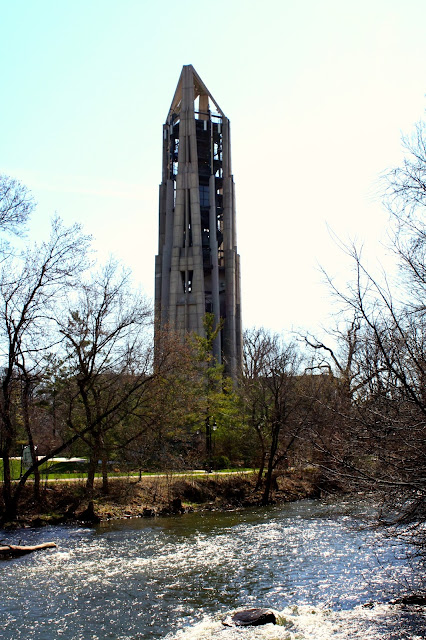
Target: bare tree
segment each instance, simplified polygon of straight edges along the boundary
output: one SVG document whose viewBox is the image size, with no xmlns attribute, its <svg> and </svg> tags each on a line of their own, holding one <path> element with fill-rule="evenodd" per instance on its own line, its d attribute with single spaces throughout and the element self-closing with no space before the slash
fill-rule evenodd
<svg viewBox="0 0 426 640">
<path fill-rule="evenodd" d="M 384 194 L 384 203 L 390 213 L 394 225 L 392 239 L 392 246 L 400 267 L 400 274 L 402 281 L 405 307 L 415 312 L 425 313 L 426 285 L 426 232 L 424 219 L 426 208 L 426 124 L 420 121 L 415 127 L 414 133 L 410 136 L 403 137 L 403 149 L 405 154 L 401 165 L 390 170 L 382 176 L 382 183 Z"/>
<path fill-rule="evenodd" d="M 241 388 L 250 422 L 258 435 L 260 447 L 260 469 L 258 479 L 258 486 L 266 466 L 262 504 L 269 504 L 273 479 L 273 473 L 281 467 L 286 466 L 289 454 L 302 432 L 304 420 L 298 411 L 302 404 L 302 395 L 299 391 L 301 358 L 294 343 L 285 344 L 277 334 L 271 334 L 262 328 L 246 331 L 244 337 L 244 368 Z"/>
<path fill-rule="evenodd" d="M 149 386 L 154 377 L 150 336 L 147 330 L 151 322 L 151 308 L 138 291 L 131 291 L 128 271 L 120 269 L 116 261 L 110 260 L 99 272 L 94 274 L 88 282 L 81 285 L 75 299 L 71 299 L 68 314 L 56 318 L 63 338 L 63 361 L 66 371 L 61 397 L 66 406 L 66 421 L 70 430 L 86 443 L 89 453 L 89 467 L 86 487 L 88 498 L 92 497 L 98 460 L 102 460 L 104 491 L 107 491 L 108 434 L 119 425 L 123 426 L 129 417 L 135 417 L 147 401 Z"/>
<path fill-rule="evenodd" d="M 17 180 L 0 173 L 0 230 L 7 233 L 11 233 L 18 236 L 22 235 L 25 226 L 34 208 L 35 204 L 33 199 L 28 189 Z"/>
<path fill-rule="evenodd" d="M 343 328 L 337 328 L 331 332 L 330 342 L 337 346 L 332 346 L 310 334 L 303 335 L 303 339 L 306 345 L 314 354 L 311 368 L 307 366 L 306 371 L 319 372 L 326 372 L 335 376 L 339 384 L 342 398 L 351 403 L 355 394 L 363 384 L 363 367 L 359 361 L 361 326 L 360 320 L 355 313 L 352 320 Z"/>
<path fill-rule="evenodd" d="M 365 266 L 361 250 L 351 244 L 345 249 L 353 263 L 355 276 L 344 290 L 336 288 L 330 277 L 329 284 L 345 309 L 358 319 L 363 329 L 358 334 L 357 354 L 354 361 L 359 370 L 357 391 L 346 414 L 350 423 L 349 441 L 357 457 L 345 458 L 335 450 L 326 452 L 338 465 L 343 476 L 359 485 L 382 489 L 384 499 L 381 519 L 397 531 L 400 525 L 402 531 L 411 530 L 410 541 L 426 554 L 426 542 L 424 536 L 424 523 L 426 516 L 426 299 L 426 235 L 424 219 L 426 200 L 426 145 L 424 124 L 418 124 L 413 137 L 403 139 L 406 155 L 401 166 L 387 172 L 382 178 L 385 185 L 385 202 L 392 215 L 393 226 L 392 247 L 399 265 L 399 271 L 394 279 L 383 273 L 375 274 Z M 311 345 L 327 353 L 323 345 L 311 341 Z M 334 359 L 336 375 L 342 375 L 338 368 Z M 329 360 L 334 361 L 329 350 Z"/>
<path fill-rule="evenodd" d="M 8 255 L 1 264 L 0 279 L 0 355 L 3 362 L 0 402 L 0 430 L 1 454 L 3 461 L 3 498 L 5 506 L 5 518 L 13 519 L 24 483 L 38 463 L 33 457 L 33 466 L 22 477 L 18 483 L 12 484 L 10 459 L 16 447 L 17 426 L 14 411 L 17 381 L 26 372 L 25 379 L 29 382 L 30 374 L 34 375 L 42 353 L 46 353 L 60 337 L 53 330 L 52 318 L 55 306 L 60 304 L 66 287 L 73 283 L 84 266 L 88 243 L 88 239 L 82 235 L 78 224 L 66 229 L 59 219 L 55 218 L 52 223 L 51 238 L 41 245 L 25 251 L 19 256 Z M 25 426 L 29 428 L 28 420 Z"/>
</svg>

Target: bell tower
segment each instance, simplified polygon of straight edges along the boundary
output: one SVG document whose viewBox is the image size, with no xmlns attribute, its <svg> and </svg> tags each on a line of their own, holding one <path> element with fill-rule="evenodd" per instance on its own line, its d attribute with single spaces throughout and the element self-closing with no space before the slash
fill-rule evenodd
<svg viewBox="0 0 426 640">
<path fill-rule="evenodd" d="M 236 380 L 240 371 L 242 346 L 240 282 L 240 259 L 237 252 L 236 229 L 235 193 L 231 165 L 230 123 L 192 65 L 184 65 L 163 130 L 162 180 L 159 197 L 159 241 L 155 267 L 155 302 L 156 326 L 161 330 L 168 328 L 183 334 L 193 332 L 203 336 L 205 313 L 213 313 L 216 327 L 222 320 L 222 328 L 215 342 L 213 353 L 217 362 L 224 364 L 226 373 Z"/>
</svg>

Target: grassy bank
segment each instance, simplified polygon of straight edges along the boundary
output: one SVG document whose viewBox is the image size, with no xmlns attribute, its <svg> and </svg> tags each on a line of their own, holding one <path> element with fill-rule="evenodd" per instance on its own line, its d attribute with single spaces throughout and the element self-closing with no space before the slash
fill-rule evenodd
<svg viewBox="0 0 426 640">
<path fill-rule="evenodd" d="M 88 463 L 80 464 L 64 462 L 58 463 L 53 459 L 41 465 L 39 469 L 41 482 L 50 482 L 58 480 L 83 480 L 87 474 Z M 157 474 L 152 471 L 145 471 L 140 473 L 138 470 L 130 469 L 119 469 L 115 468 L 108 471 L 108 476 L 111 478 L 117 477 L 122 478 L 138 478 L 142 476 L 150 477 Z M 20 479 L 21 475 L 25 470 L 21 465 L 20 459 L 13 457 L 10 461 L 10 470 L 12 480 L 16 481 Z M 162 475 L 171 473 L 174 475 L 202 475 L 205 473 L 202 469 L 198 471 L 174 472 L 158 472 Z M 246 472 L 251 470 L 242 468 L 234 469 L 220 469 L 214 473 L 223 474 L 237 472 Z M 0 484 L 3 479 L 3 462 L 0 458 Z M 100 478 L 103 476 L 99 465 L 99 471 L 95 473 L 95 477 Z M 34 474 L 31 474 L 28 479 L 30 483 L 34 478 Z"/>
<path fill-rule="evenodd" d="M 241 508 L 260 504 L 262 492 L 256 489 L 256 476 L 252 473 L 217 474 L 216 473 L 195 475 L 180 475 L 166 474 L 136 478 L 110 478 L 108 495 L 102 494 L 101 483 L 96 483 L 96 490 L 91 505 L 84 496 L 84 480 L 79 480 L 70 482 L 62 481 L 45 483 L 42 488 L 40 502 L 34 503 L 31 483 L 25 488 L 17 526 L 40 526 L 51 523 L 93 522 L 121 518 L 162 516 L 183 513 L 195 510 L 219 510 Z M 314 472 L 309 471 L 289 473 L 278 478 L 271 497 L 276 504 L 320 495 L 321 487 Z"/>
</svg>

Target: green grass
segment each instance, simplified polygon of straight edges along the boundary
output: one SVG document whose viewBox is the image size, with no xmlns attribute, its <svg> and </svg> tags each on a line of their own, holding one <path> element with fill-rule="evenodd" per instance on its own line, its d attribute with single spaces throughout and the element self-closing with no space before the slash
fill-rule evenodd
<svg viewBox="0 0 426 640">
<path fill-rule="evenodd" d="M 55 463 L 51 461 L 41 466 L 40 473 L 42 481 L 48 480 L 85 479 L 87 473 L 87 469 L 73 470 L 67 471 L 67 463 Z M 202 470 L 197 471 L 185 470 L 176 470 L 172 471 L 168 470 L 155 470 L 147 472 L 143 472 L 141 477 L 148 477 L 154 475 L 177 475 L 177 474 L 197 476 L 203 476 L 207 473 Z M 135 470 L 109 471 L 108 477 L 139 477 L 139 471 Z M 20 480 L 21 465 L 19 460 L 10 460 L 12 476 L 12 480 Z M 210 473 L 220 475 L 228 473 L 249 472 L 253 469 L 245 468 L 230 468 L 228 469 L 214 470 Z M 0 481 L 3 481 L 3 461 L 0 459 Z M 96 472 L 95 477 L 102 477 L 102 472 Z M 30 475 L 29 480 L 33 479 L 34 475 Z"/>
<path fill-rule="evenodd" d="M 19 460 L 11 460 L 10 463 L 11 469 L 12 479 L 19 479 L 20 475 L 21 465 Z M 3 480 L 3 462 L 4 461 L 0 460 L 0 480 Z"/>
</svg>

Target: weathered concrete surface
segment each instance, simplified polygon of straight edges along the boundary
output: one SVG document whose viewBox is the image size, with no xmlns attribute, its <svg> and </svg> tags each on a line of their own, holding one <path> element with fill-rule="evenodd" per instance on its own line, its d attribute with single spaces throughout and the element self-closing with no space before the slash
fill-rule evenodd
<svg viewBox="0 0 426 640">
<path fill-rule="evenodd" d="M 230 123 L 192 65 L 185 65 L 182 70 L 166 122 L 163 127 L 163 163 L 159 202 L 159 233 L 158 252 L 155 263 L 155 282 L 156 344 L 160 347 L 162 333 L 171 329 L 183 335 L 193 332 L 204 335 L 204 320 L 206 312 L 214 314 L 216 327 L 223 320 L 220 332 L 213 346 L 213 354 L 218 362 L 224 362 L 227 374 L 236 379 L 240 371 L 242 355 L 241 299 L 240 290 L 240 261 L 237 249 L 235 193 L 231 162 Z"/>
</svg>

